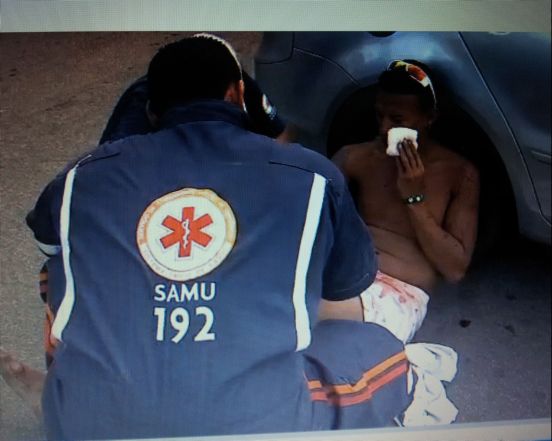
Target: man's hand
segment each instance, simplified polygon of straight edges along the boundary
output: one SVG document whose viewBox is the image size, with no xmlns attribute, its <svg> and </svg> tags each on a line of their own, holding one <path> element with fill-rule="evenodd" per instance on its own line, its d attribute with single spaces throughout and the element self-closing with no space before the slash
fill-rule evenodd
<svg viewBox="0 0 552 441">
<path fill-rule="evenodd" d="M 408 214 L 418 242 L 427 258 L 434 266 L 448 281 L 457 282 L 463 277 L 469 265 L 475 244 L 477 229 L 479 183 L 477 170 L 470 164 L 466 164 L 455 181 L 444 219 L 439 223 L 431 212 L 428 205 L 424 203 L 408 204 Z M 405 200 L 412 196 L 424 195 L 424 185 L 425 169 L 420 156 L 411 141 L 404 141 L 398 145 L 400 156 L 396 158 L 398 171 L 397 185 L 401 198 Z"/>
<path fill-rule="evenodd" d="M 406 199 L 410 196 L 424 194 L 424 181 L 425 169 L 421 158 L 413 144 L 410 140 L 405 140 L 398 144 L 399 155 L 396 159 L 398 172 L 397 186 L 402 199 Z"/>
</svg>

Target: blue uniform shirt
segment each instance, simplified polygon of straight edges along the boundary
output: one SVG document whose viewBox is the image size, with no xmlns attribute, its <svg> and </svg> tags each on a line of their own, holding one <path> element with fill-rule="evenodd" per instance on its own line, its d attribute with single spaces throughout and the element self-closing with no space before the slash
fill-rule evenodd
<svg viewBox="0 0 552 441">
<path fill-rule="evenodd" d="M 100 138 L 100 144 L 137 134 L 145 134 L 155 131 L 149 120 L 146 110 L 148 99 L 148 91 L 147 76 L 142 76 L 130 85 L 120 97 L 112 113 Z M 276 138 L 285 130 L 285 124 L 279 115 L 276 108 L 262 91 L 256 81 L 243 70 L 243 79 L 245 87 L 244 100 L 247 111 L 247 128 L 253 132 Z"/>
<path fill-rule="evenodd" d="M 27 220 L 43 250 L 55 256 L 64 278 L 63 288 L 51 292 L 56 318 L 52 332 L 62 340 L 47 378 L 44 395 L 45 424 L 51 437 L 73 438 L 142 437 L 313 430 L 313 406 L 305 380 L 303 351 L 309 347 L 320 299 L 341 300 L 356 296 L 370 285 L 376 273 L 376 261 L 369 233 L 356 211 L 342 175 L 328 159 L 298 145 L 282 146 L 269 138 L 245 130 L 245 114 L 234 105 L 220 101 L 204 101 L 170 110 L 164 117 L 162 129 L 153 134 L 139 135 L 104 144 L 69 170 L 59 175 L 44 191 Z"/>
</svg>

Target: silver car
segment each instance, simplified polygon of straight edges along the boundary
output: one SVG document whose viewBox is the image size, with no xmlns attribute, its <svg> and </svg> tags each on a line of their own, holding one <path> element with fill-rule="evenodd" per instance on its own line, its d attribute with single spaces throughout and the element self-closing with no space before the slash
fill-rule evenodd
<svg viewBox="0 0 552 441">
<path fill-rule="evenodd" d="M 380 73 L 395 59 L 415 59 L 431 67 L 434 81 L 440 86 L 440 121 L 437 132 L 445 144 L 467 157 L 479 167 L 481 177 L 480 242 L 496 242 L 517 230 L 528 238 L 547 244 L 551 244 L 551 37 L 549 33 L 369 32 L 302 32 L 298 33 L 265 33 L 255 63 L 255 72 L 258 82 L 285 119 L 297 127 L 299 142 L 331 157 L 341 146 L 370 139 L 377 133 L 373 108 L 374 86 Z"/>
</svg>

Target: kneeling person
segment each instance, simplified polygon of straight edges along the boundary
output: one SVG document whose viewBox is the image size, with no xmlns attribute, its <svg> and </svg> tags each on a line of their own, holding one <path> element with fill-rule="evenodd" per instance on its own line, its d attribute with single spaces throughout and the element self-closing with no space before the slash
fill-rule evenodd
<svg viewBox="0 0 552 441">
<path fill-rule="evenodd" d="M 116 438 L 201 435 L 387 426 L 409 403 L 406 374 L 408 366 L 402 343 L 379 325 L 330 320 L 314 327 L 321 297 L 337 301 L 357 296 L 369 287 L 376 274 L 376 261 L 369 232 L 357 214 L 340 171 L 323 157 L 300 147 L 285 149 L 270 138 L 247 131 L 240 66 L 231 48 L 219 39 L 204 35 L 174 43 L 160 50 L 149 65 L 148 80 L 151 110 L 160 121 L 157 133 L 133 136 L 103 145 L 53 181 L 42 193 L 28 221 L 43 250 L 53 255 L 50 269 L 63 273 L 63 281 L 51 274 L 51 292 L 54 321 L 51 332 L 59 341 L 44 389 L 43 408 L 48 436 L 53 439 Z"/>
</svg>

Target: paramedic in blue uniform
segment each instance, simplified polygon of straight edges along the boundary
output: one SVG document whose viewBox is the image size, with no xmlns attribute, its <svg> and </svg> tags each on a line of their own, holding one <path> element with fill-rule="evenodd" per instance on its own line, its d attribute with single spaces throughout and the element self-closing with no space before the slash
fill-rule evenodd
<svg viewBox="0 0 552 441">
<path fill-rule="evenodd" d="M 99 144 L 116 141 L 128 136 L 151 133 L 157 130 L 154 120 L 148 113 L 148 89 L 147 74 L 133 82 L 124 92 L 118 100 L 102 133 Z M 289 143 L 294 136 L 294 128 L 283 121 L 276 108 L 262 91 L 256 81 L 244 71 L 242 71 L 244 86 L 244 102 L 247 116 L 246 121 L 246 127 L 251 131 L 271 137 L 281 143 Z M 40 271 L 39 281 L 40 295 L 45 304 L 46 309 L 44 325 L 44 337 L 46 366 L 51 365 L 53 352 L 55 349 L 55 339 L 50 338 L 50 334 L 53 317 L 48 294 L 48 264 L 44 263 Z M 14 385 L 19 384 L 15 388 L 26 401 L 34 403 L 32 407 L 36 408 L 36 399 L 30 390 L 41 390 L 40 381 L 41 372 L 21 363 L 22 370 L 9 382 Z M 0 356 L 13 357 L 5 352 Z"/>
<path fill-rule="evenodd" d="M 147 75 L 143 75 L 132 83 L 119 98 L 101 135 L 99 143 L 111 142 L 129 136 L 154 132 L 157 128 L 152 123 L 147 113 L 148 97 Z M 251 131 L 271 137 L 283 144 L 290 142 L 294 137 L 294 126 L 285 123 L 274 106 L 255 81 L 244 69 L 242 73 L 244 84 L 244 99 L 247 116 L 247 128 Z M 31 407 L 38 418 L 42 419 L 41 399 L 44 381 L 46 374 L 44 370 L 36 369 L 17 359 L 14 355 L 0 348 L 0 373 L 9 386 Z M 48 261 L 41 268 L 39 278 L 39 290 L 40 296 L 45 305 L 45 315 L 43 328 L 46 368 L 52 363 L 57 340 L 51 334 L 51 329 L 54 318 L 48 295 Z"/>
<path fill-rule="evenodd" d="M 99 144 L 116 141 L 128 136 L 151 133 L 157 130 L 154 117 L 148 114 L 148 86 L 147 75 L 143 75 L 132 83 L 119 98 L 101 135 Z M 246 111 L 246 127 L 251 131 L 271 137 L 281 143 L 288 143 L 294 138 L 294 129 L 292 125 L 287 125 L 279 115 L 277 109 L 263 92 L 256 82 L 247 72 L 242 71 L 244 86 L 244 103 Z M 55 348 L 55 340 L 50 334 L 53 316 L 48 296 L 48 263 L 44 263 L 40 271 L 39 280 L 40 295 L 45 304 L 46 309 L 44 325 L 44 339 L 46 366 L 51 365 L 53 352 Z M 42 413 L 37 409 L 35 394 L 28 391 L 42 389 L 39 378 L 42 373 L 20 362 L 22 369 L 10 383 L 17 385 L 15 389 L 25 400 L 32 403 L 36 413 Z M 5 356 L 14 357 L 4 352 Z"/>
<path fill-rule="evenodd" d="M 132 135 L 152 133 L 156 129 L 148 115 L 147 107 L 148 99 L 148 89 L 147 74 L 136 80 L 126 89 L 117 102 L 100 138 L 99 144 L 120 139 Z M 280 142 L 289 142 L 293 136 L 294 130 L 292 126 L 287 126 L 278 113 L 277 109 L 261 89 L 258 84 L 244 69 L 242 73 L 244 84 L 244 99 L 247 116 L 247 128 L 254 132 L 274 138 Z"/>
<path fill-rule="evenodd" d="M 48 439 L 97 439 L 183 436 L 371 427 L 389 425 L 408 405 L 406 373 L 408 367 L 402 343 L 379 325 L 340 320 L 316 322 L 320 298 L 337 301 L 357 296 L 374 281 L 377 265 L 369 233 L 356 211 L 341 173 L 327 159 L 298 145 L 283 149 L 274 139 L 250 131 L 244 107 L 244 86 L 240 65 L 232 49 L 221 39 L 203 34 L 164 46 L 152 59 L 148 72 L 149 116 L 158 129 L 154 133 L 132 136 L 105 144 L 65 170 L 45 188 L 27 220 L 41 248 L 50 258 L 51 303 L 55 318 L 51 333 L 59 341 L 46 379 L 42 404 Z"/>
</svg>

